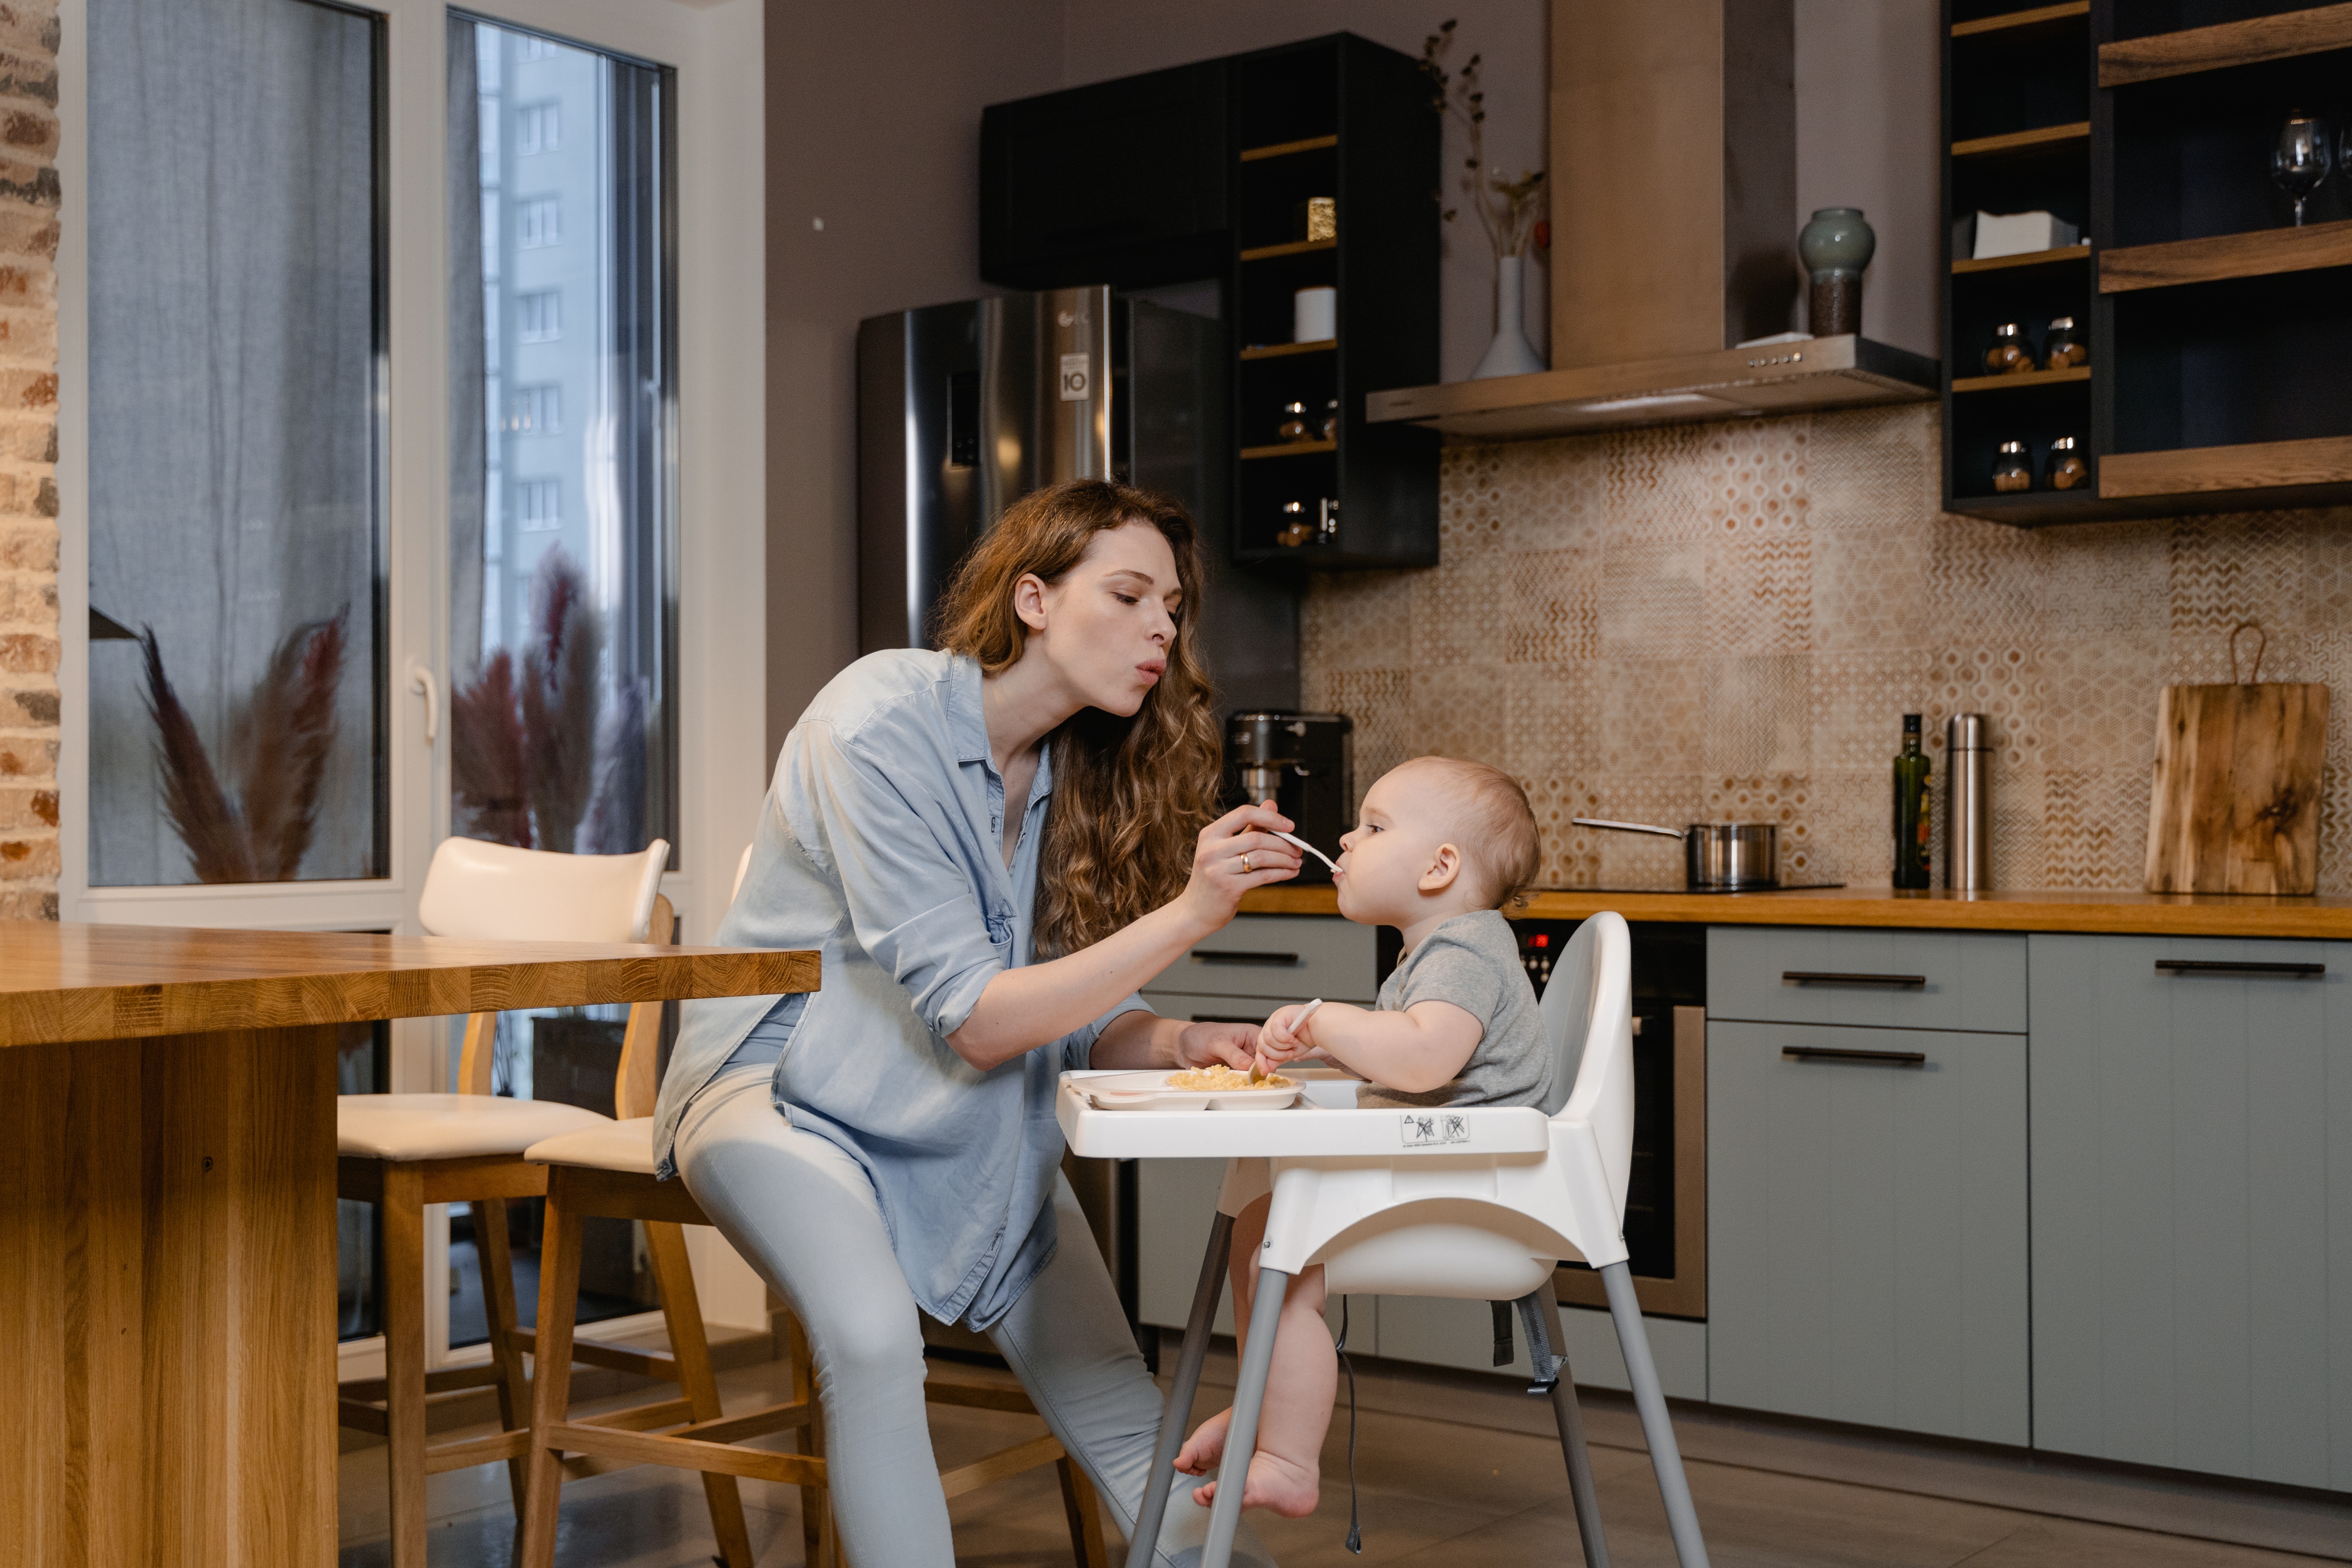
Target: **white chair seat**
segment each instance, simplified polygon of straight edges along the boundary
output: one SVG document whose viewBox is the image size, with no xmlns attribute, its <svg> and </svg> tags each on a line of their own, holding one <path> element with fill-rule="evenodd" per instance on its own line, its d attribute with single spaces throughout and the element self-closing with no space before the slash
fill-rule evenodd
<svg viewBox="0 0 2352 1568">
<path fill-rule="evenodd" d="M 534 1143 L 525 1152 L 525 1159 L 534 1163 L 576 1166 L 651 1176 L 656 1173 L 652 1149 L 654 1118 L 648 1117 L 617 1121 L 604 1120 L 601 1124 L 557 1133 Z"/>
<path fill-rule="evenodd" d="M 536 1142 L 581 1128 L 611 1123 L 611 1118 L 572 1105 L 486 1095 L 444 1094 L 388 1094 L 338 1097 L 338 1154 L 404 1161 L 432 1160 L 504 1154 L 521 1156 Z"/>
</svg>

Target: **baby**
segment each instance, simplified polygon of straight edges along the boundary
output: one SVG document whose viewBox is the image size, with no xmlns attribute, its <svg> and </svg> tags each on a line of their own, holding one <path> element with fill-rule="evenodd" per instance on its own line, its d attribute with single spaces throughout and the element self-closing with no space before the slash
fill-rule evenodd
<svg viewBox="0 0 2352 1568">
<path fill-rule="evenodd" d="M 1359 1093 L 1359 1106 L 1540 1105 L 1549 1092 L 1553 1061 L 1515 935 L 1500 911 L 1532 881 L 1538 868 L 1538 828 L 1524 793 L 1507 774 L 1482 763 L 1426 756 L 1384 774 L 1365 795 L 1357 828 L 1343 837 L 1336 885 L 1340 913 L 1355 922 L 1399 927 L 1404 955 L 1370 1009 L 1328 1002 L 1302 1025 L 1298 1005 L 1278 1009 L 1262 1027 L 1257 1051 L 1268 1065 L 1323 1058 L 1370 1080 Z M 1336 1351 L 1324 1320 L 1325 1273 L 1315 1265 L 1291 1282 L 1281 1313 L 1256 1446 L 1244 1490 L 1244 1506 L 1300 1518 L 1317 1507 L 1320 1454 L 1336 1392 Z M 1236 1218 L 1231 1249 L 1237 1325 L 1247 1326 L 1270 1200 L 1260 1197 Z M 1223 1452 L 1230 1410 L 1197 1427 L 1174 1462 L 1179 1471 L 1198 1476 L 1214 1466 Z M 1202 1506 L 1213 1500 L 1214 1482 L 1193 1493 Z"/>
</svg>

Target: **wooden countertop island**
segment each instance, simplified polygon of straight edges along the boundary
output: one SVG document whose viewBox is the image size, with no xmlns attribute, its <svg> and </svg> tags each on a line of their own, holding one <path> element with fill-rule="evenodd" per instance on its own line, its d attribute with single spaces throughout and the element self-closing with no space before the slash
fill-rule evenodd
<svg viewBox="0 0 2352 1568">
<path fill-rule="evenodd" d="M 1727 894 L 1547 890 L 1529 893 L 1523 918 L 1574 920 L 1612 909 L 1631 921 L 1776 925 L 2352 940 L 2352 897 L 2275 897 L 2066 890 L 1998 890 L 1971 894 L 1929 891 L 1899 893 L 1886 889 L 1841 888 Z M 1328 887 L 1265 888 L 1244 898 L 1244 913 L 1338 914 L 1336 894 Z"/>
<path fill-rule="evenodd" d="M 658 946 L 474 942 L 422 937 L 0 922 L 0 1565 L 326 1565 L 336 1560 L 336 1063 L 341 1027 L 352 1022 L 528 1007 L 813 991 L 820 978 L 816 953 Z"/>
</svg>

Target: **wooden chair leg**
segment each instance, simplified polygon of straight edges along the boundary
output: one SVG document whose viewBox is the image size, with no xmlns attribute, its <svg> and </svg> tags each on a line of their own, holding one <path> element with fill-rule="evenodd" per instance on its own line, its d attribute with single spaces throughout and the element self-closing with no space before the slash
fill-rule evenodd
<svg viewBox="0 0 2352 1568">
<path fill-rule="evenodd" d="M 824 1417 L 814 1386 L 813 1357 L 805 1330 L 796 1316 L 788 1311 L 782 1314 L 787 1334 L 787 1356 L 792 1380 L 792 1398 L 808 1402 L 812 1417 L 807 1426 L 793 1436 L 797 1450 L 812 1458 L 823 1458 L 824 1452 Z M 822 1539 L 823 1519 L 828 1505 L 826 1490 L 823 1486 L 804 1485 L 799 1489 L 805 1563 L 814 1564 L 825 1560 L 819 1553 L 827 1550 Z"/>
<path fill-rule="evenodd" d="M 508 1226 L 509 1211 L 505 1199 L 474 1200 L 471 1212 L 483 1286 L 492 1361 L 500 1373 L 497 1389 L 501 1427 L 511 1432 L 528 1424 L 530 1407 L 529 1386 L 521 1354 L 512 1341 L 518 1321 Z M 520 1458 L 508 1461 L 511 1498 L 519 1520 L 524 1507 L 529 1460 Z"/>
<path fill-rule="evenodd" d="M 582 1217 L 570 1205 L 564 1167 L 551 1167 L 541 1254 L 541 1289 L 531 1381 L 531 1438 L 517 1558 L 518 1568 L 551 1568 L 562 1480 L 559 1454 L 544 1438 L 568 1417 L 570 1371 L 581 1264 Z"/>
<path fill-rule="evenodd" d="M 643 1225 L 656 1279 L 682 1392 L 695 1421 L 716 1419 L 722 1412 L 681 1226 L 647 1220 Z M 736 1477 L 704 1471 L 701 1476 L 720 1557 L 728 1568 L 752 1568 L 754 1559 Z"/>
<path fill-rule="evenodd" d="M 381 1209 L 385 1271 L 378 1291 L 385 1346 L 386 1415 L 391 1532 L 394 1568 L 425 1568 L 426 1512 L 424 1225 L 421 1172 L 390 1163 L 384 1169 Z"/>
<path fill-rule="evenodd" d="M 1066 1454 L 1056 1464 L 1076 1568 L 1108 1568 L 1107 1550 L 1096 1490 L 1075 1458 Z"/>
</svg>

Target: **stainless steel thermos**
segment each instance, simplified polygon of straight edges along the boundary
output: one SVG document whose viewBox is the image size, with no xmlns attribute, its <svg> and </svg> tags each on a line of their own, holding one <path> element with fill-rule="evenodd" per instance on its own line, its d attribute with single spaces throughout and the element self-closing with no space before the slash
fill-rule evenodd
<svg viewBox="0 0 2352 1568">
<path fill-rule="evenodd" d="M 1973 891 L 1990 889 L 1989 773 L 1990 748 L 1988 717 L 1980 713 L 1956 713 L 1948 720 L 1945 884 L 1948 890 Z"/>
</svg>

